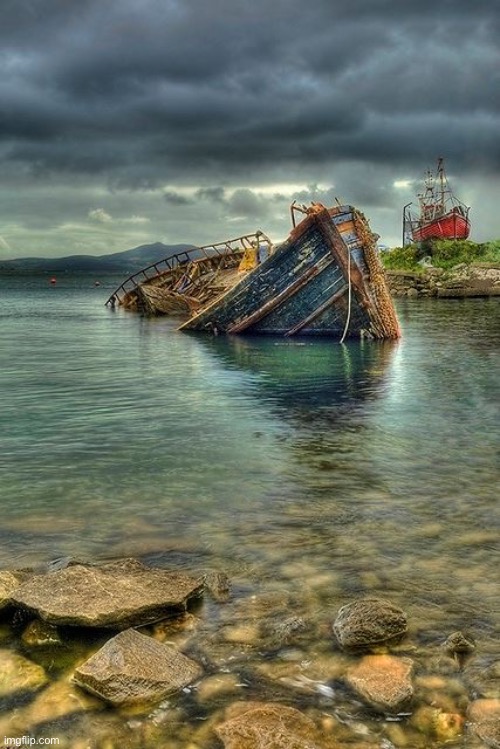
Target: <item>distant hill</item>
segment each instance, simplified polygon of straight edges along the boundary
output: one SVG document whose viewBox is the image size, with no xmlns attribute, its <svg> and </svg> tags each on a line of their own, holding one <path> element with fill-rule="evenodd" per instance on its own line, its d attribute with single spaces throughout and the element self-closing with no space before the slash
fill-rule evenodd
<svg viewBox="0 0 500 749">
<path fill-rule="evenodd" d="M 0 272 L 42 272 L 53 273 L 70 272 L 115 273 L 132 274 L 142 268 L 155 263 L 163 259 L 192 248 L 192 245 L 183 244 L 173 245 L 166 245 L 158 241 L 157 243 L 142 245 L 132 249 L 120 252 L 98 256 L 86 255 L 74 255 L 58 258 L 45 258 L 31 257 L 0 261 Z"/>
</svg>

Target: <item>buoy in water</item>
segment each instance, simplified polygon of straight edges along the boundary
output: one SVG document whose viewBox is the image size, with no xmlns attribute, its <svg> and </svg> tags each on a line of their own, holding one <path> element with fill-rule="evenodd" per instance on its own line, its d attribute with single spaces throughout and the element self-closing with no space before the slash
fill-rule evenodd
<svg viewBox="0 0 500 749">
<path fill-rule="evenodd" d="M 50 279 L 50 283 L 53 285 L 57 284 L 56 283 L 56 279 L 57 278 L 53 277 Z"/>
</svg>

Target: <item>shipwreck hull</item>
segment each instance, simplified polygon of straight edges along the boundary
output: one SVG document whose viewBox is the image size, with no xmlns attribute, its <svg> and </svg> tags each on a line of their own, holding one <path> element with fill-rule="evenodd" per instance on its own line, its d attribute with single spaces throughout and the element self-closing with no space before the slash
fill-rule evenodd
<svg viewBox="0 0 500 749">
<path fill-rule="evenodd" d="M 330 210 L 318 205 L 313 207 L 284 243 L 278 247 L 272 255 L 223 296 L 196 314 L 180 326 L 181 330 L 215 331 L 229 333 L 266 334 L 284 336 L 301 335 L 332 336 L 338 339 L 363 333 L 376 338 L 399 338 L 399 327 L 374 243 L 374 239 L 363 216 L 349 205 Z"/>
<path fill-rule="evenodd" d="M 178 330 L 234 334 L 246 333 L 285 336 L 329 336 L 342 341 L 348 337 L 365 335 L 380 339 L 398 339 L 400 330 L 373 235 L 363 214 L 351 206 L 340 206 L 328 209 L 318 203 L 308 207 L 293 204 L 292 209 L 293 229 L 286 241 L 275 248 L 262 231 L 214 245 L 194 249 L 164 261 L 162 265 L 147 268 L 131 277 L 115 291 L 107 303 L 147 314 L 166 314 L 185 318 Z M 302 220 L 295 226 L 295 212 L 303 214 Z"/>
</svg>

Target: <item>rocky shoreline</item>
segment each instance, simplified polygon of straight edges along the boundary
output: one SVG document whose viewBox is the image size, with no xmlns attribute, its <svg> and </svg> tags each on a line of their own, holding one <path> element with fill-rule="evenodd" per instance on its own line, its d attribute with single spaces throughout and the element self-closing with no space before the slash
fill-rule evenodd
<svg viewBox="0 0 500 749">
<path fill-rule="evenodd" d="M 295 614 L 281 599 L 231 593 L 231 584 L 224 572 L 213 570 L 189 572 L 148 567 L 134 558 L 95 564 L 66 560 L 43 571 L 17 570 L 0 572 L 0 606 L 2 617 L 0 660 L 0 731 L 6 736 L 59 736 L 61 747 L 103 749 L 147 747 L 205 749 L 257 749 L 265 745 L 277 749 L 391 749 L 433 746 L 500 747 L 500 660 L 482 669 L 480 649 L 466 631 L 433 633 L 426 644 L 413 640 L 407 613 L 387 599 L 367 596 L 339 604 L 333 619 L 326 616 L 320 627 Z M 248 613 L 240 625 L 225 625 L 223 611 L 230 601 Z M 252 677 L 241 657 L 242 648 L 261 653 Z M 313 640 L 315 656 L 306 658 L 302 643 Z M 82 715 L 87 736 L 78 738 Z M 219 622 L 214 634 L 207 620 Z M 194 723 L 190 728 L 185 718 L 191 714 Z"/>
<path fill-rule="evenodd" d="M 386 271 L 387 278 L 391 294 L 395 297 L 424 297 L 457 298 L 484 297 L 500 296 L 500 265 L 482 264 L 478 263 L 469 265 L 462 264 L 455 266 L 449 270 L 424 266 L 418 271 L 394 270 Z"/>
</svg>

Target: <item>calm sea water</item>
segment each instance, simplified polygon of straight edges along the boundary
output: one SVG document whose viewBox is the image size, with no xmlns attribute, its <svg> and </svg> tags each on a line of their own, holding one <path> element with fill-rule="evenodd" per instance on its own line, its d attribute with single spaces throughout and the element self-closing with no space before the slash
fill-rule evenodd
<svg viewBox="0 0 500 749">
<path fill-rule="evenodd" d="M 0 278 L 0 440 L 0 567 L 15 567 L 43 563 L 63 555 L 89 559 L 132 554 L 161 565 L 190 568 L 213 567 L 227 571 L 240 592 L 315 590 L 312 606 L 334 613 L 339 604 L 359 594 L 383 594 L 412 612 L 421 629 L 468 628 L 491 643 L 500 625 L 499 561 L 500 411 L 500 300 L 400 300 L 397 305 L 404 335 L 399 343 L 304 341 L 194 336 L 177 332 L 173 320 L 145 318 L 103 306 L 118 279 L 60 277 L 53 287 L 46 277 Z"/>
<path fill-rule="evenodd" d="M 45 277 L 0 279 L 1 480 L 2 538 L 0 564 L 24 564 L 64 555 L 97 556 L 115 552 L 167 552 L 170 544 L 189 553 L 253 562 L 278 540 L 285 554 L 290 533 L 319 564 L 333 564 L 336 550 L 327 540 L 328 533 L 353 536 L 353 558 L 358 565 L 366 544 L 374 543 L 380 523 L 392 522 L 394 535 L 380 550 L 380 565 L 388 569 L 410 544 L 418 561 L 449 546 L 453 535 L 498 527 L 499 448 L 500 302 L 493 300 L 399 302 L 404 337 L 400 343 L 351 342 L 341 347 L 328 341 L 287 342 L 254 338 L 197 337 L 178 333 L 172 320 L 145 318 L 103 306 L 115 279 L 94 286 L 93 278 L 61 277 L 54 288 Z M 415 541 L 415 530 L 430 522 L 443 528 L 432 543 Z M 463 553 L 449 567 L 463 563 Z"/>
</svg>

